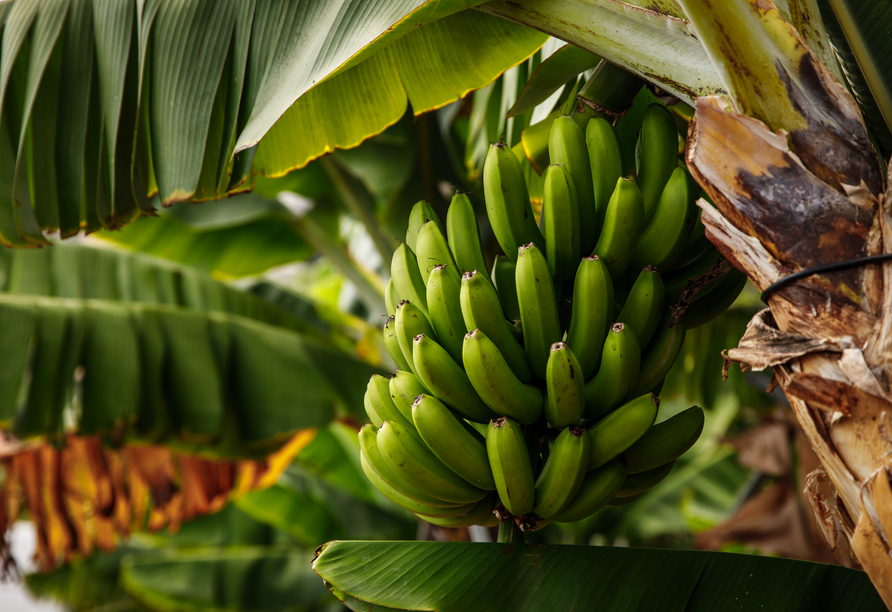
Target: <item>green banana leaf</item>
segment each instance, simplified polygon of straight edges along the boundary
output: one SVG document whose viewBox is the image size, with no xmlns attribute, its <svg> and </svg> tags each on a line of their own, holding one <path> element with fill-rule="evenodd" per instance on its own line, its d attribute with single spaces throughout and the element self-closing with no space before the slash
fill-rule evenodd
<svg viewBox="0 0 892 612">
<path fill-rule="evenodd" d="M 0 340 L 0 423 L 20 437 L 55 436 L 72 428 L 82 435 L 124 433 L 135 439 L 166 443 L 184 450 L 230 457 L 266 455 L 299 430 L 326 424 L 340 411 L 352 413 L 360 407 L 367 378 L 378 370 L 330 343 L 329 338 L 283 310 L 255 296 L 235 290 L 193 270 L 180 268 L 145 257 L 74 245 L 60 245 L 51 249 L 5 252 L 0 261 L 4 293 L 0 293 L 0 321 L 6 331 Z"/>
<path fill-rule="evenodd" d="M 667 611 L 796 610 L 816 612 L 886 610 L 865 573 L 844 568 L 794 560 L 725 553 L 647 549 L 442 542 L 388 542 L 332 541 L 321 549 L 312 567 L 337 595 L 356 610 L 368 610 L 368 604 L 402 610 L 473 611 L 532 610 Z"/>
<path fill-rule="evenodd" d="M 168 3 L 159 1 L 110 3 L 93 0 L 11 0 L 0 11 L 0 236 L 7 245 L 47 244 L 41 230 L 60 230 L 63 237 L 87 230 L 125 225 L 139 213 L 154 214 L 149 198 L 157 192 L 164 205 L 183 200 L 203 201 L 250 188 L 256 170 L 279 175 L 337 147 L 351 147 L 400 119 L 410 100 L 416 113 L 436 108 L 492 80 L 504 69 L 525 59 L 544 42 L 544 34 L 476 12 L 450 23 L 440 21 L 473 5 L 474 1 L 326 2 L 301 3 L 293 0 Z M 343 112 L 342 99 L 373 103 L 360 112 Z M 282 118 L 271 142 L 259 148 L 254 145 Z M 467 62 L 455 57 L 452 43 L 466 55 Z"/>
<path fill-rule="evenodd" d="M 506 114 L 510 117 L 519 115 L 533 108 L 548 99 L 553 93 L 583 72 L 595 67 L 600 61 L 599 57 L 572 45 L 565 45 L 542 62 L 532 74 L 514 104 Z"/>
</svg>

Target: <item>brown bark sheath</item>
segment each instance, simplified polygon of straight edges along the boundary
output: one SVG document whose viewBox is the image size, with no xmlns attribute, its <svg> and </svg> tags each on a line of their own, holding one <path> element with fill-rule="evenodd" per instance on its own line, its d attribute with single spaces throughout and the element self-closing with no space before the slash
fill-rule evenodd
<svg viewBox="0 0 892 612">
<path fill-rule="evenodd" d="M 884 270 L 861 268 L 803 279 L 770 296 L 769 307 L 752 320 L 738 348 L 729 350 L 729 358 L 755 370 L 771 366 L 823 468 L 813 473 L 806 491 L 829 540 L 843 536 L 891 610 L 892 604 L 892 396 L 889 392 L 889 366 L 892 337 L 892 264 L 884 264 Z M 851 131 L 851 136 L 806 128 L 792 135 L 780 130 L 776 134 L 759 121 L 729 110 L 724 99 L 699 98 L 686 149 L 688 167 L 716 204 L 699 201 L 708 239 L 761 290 L 792 272 L 818 265 L 892 250 L 892 227 L 877 180 L 878 170 L 867 155 L 813 154 L 821 147 L 837 147 L 837 152 L 863 151 L 866 135 L 863 124 L 850 120 L 851 99 L 838 87 L 828 86 L 829 74 L 817 74 L 808 82 L 817 89 L 809 98 L 818 107 L 804 116 L 810 119 L 817 111 L 839 118 Z M 817 483 L 828 478 L 833 487 L 830 497 L 818 491 Z M 819 72 L 824 68 L 814 61 L 808 65 Z"/>
</svg>

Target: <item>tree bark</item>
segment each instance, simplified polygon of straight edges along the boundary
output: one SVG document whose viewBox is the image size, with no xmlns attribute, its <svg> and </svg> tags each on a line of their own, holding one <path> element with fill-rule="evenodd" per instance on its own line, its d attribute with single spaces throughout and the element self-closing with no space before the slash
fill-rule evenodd
<svg viewBox="0 0 892 612">
<path fill-rule="evenodd" d="M 843 536 L 888 606 L 892 609 L 892 486 L 889 479 L 892 462 L 892 396 L 889 391 L 892 332 L 892 262 L 809 277 L 779 290 L 768 299 L 770 308 L 755 315 L 738 347 L 729 351 L 728 359 L 750 369 L 773 368 L 775 383 L 784 391 L 822 465 L 807 480 L 806 492 L 831 547 Z M 688 167 L 716 204 L 699 200 L 707 236 L 736 267 L 745 272 L 760 291 L 791 273 L 818 265 L 892 251 L 892 217 L 889 210 L 890 194 L 882 195 L 881 174 L 853 99 L 806 50 L 800 67 L 813 77 L 791 87 L 790 99 L 809 100 L 808 125 L 798 130 L 772 132 L 764 123 L 730 109 L 727 100 L 717 97 L 699 98 L 685 153 Z"/>
</svg>

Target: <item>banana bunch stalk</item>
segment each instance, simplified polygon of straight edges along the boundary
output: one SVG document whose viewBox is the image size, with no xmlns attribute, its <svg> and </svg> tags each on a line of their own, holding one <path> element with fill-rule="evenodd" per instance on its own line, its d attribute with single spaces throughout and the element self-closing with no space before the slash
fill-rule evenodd
<svg viewBox="0 0 892 612">
<path fill-rule="evenodd" d="M 474 208 L 465 193 L 454 196 L 444 225 L 427 202 L 419 202 L 411 212 L 406 242 L 394 252 L 387 298 L 391 314 L 384 326 L 385 346 L 399 369 L 390 379 L 373 375 L 364 398 L 370 423 L 360 430 L 361 464 L 370 481 L 387 497 L 430 523 L 442 526 L 494 525 L 511 519 L 524 529 L 584 519 L 604 507 L 629 504 L 668 475 L 678 457 L 695 443 L 703 428 L 704 412 L 696 406 L 658 424 L 659 389 L 683 346 L 686 328 L 717 315 L 740 288 L 736 278 L 725 289 L 706 292 L 690 307 L 697 315 L 670 328 L 670 306 L 689 276 L 707 268 L 717 254 L 697 230 L 696 186 L 678 159 L 678 133 L 669 111 L 659 104 L 647 109 L 638 143 L 636 179 L 624 176 L 619 144 L 611 124 L 595 117 L 582 127 L 568 116 L 555 119 L 549 139 L 550 165 L 545 172 L 542 213 L 536 220 L 519 158 L 503 143 L 492 144 L 483 170 L 487 219 L 504 254 L 487 270 Z"/>
</svg>

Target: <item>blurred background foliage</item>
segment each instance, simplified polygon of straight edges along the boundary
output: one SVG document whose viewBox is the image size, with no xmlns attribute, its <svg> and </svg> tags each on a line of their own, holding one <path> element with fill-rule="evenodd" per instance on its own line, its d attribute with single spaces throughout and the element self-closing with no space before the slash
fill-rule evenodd
<svg viewBox="0 0 892 612">
<path fill-rule="evenodd" d="M 253 191 L 208 204 L 179 203 L 116 230 L 102 230 L 76 240 L 85 251 L 135 253 L 141 260 L 175 269 L 180 278 L 205 278 L 262 305 L 267 324 L 289 329 L 333 350 L 318 369 L 330 371 L 334 410 L 315 424 L 315 435 L 270 488 L 234 494 L 223 509 L 175 527 L 123 537 L 116 550 L 75 557 L 53 571 L 27 575 L 26 585 L 37 597 L 54 599 L 75 610 L 342 610 L 310 568 L 314 548 L 331 539 L 423 539 L 492 541 L 494 532 L 480 528 L 449 530 L 422 523 L 378 494 L 359 469 L 356 429 L 366 419 L 352 391 L 337 388 L 338 375 L 360 390 L 371 371 L 394 369 L 380 338 L 390 255 L 405 235 L 409 208 L 425 198 L 443 218 L 454 190 L 468 191 L 483 222 L 481 168 L 488 143 L 503 138 L 523 156 L 535 205 L 537 200 L 536 137 L 557 113 L 574 110 L 577 95 L 599 64 L 599 58 L 550 38 L 533 56 L 466 98 L 416 118 L 410 109 L 393 126 L 353 149 L 338 150 L 278 179 L 256 177 Z M 760 302 L 750 286 L 727 313 L 688 334 L 685 346 L 662 391 L 661 421 L 694 403 L 706 408 L 706 427 L 698 444 L 678 461 L 672 474 L 633 505 L 609 508 L 572 526 L 553 524 L 528 538 L 536 542 L 729 550 L 851 564 L 842 550 L 835 559 L 821 539 L 802 496 L 802 479 L 816 461 L 783 407 L 784 398 L 765 394 L 769 375 L 731 369 L 724 383 L 722 350 L 735 345 Z M 639 84 L 634 103 L 616 124 L 628 174 L 635 173 L 634 145 L 645 105 L 666 99 Z M 58 295 L 16 285 L 14 256 L 4 253 L 4 293 Z M 680 102 L 672 105 L 682 144 L 691 110 Z M 481 223 L 490 263 L 499 248 L 485 223 Z M 212 302 L 188 303 L 176 302 L 208 313 L 227 309 Z M 109 299 L 127 302 L 134 296 L 109 294 Z"/>
</svg>

